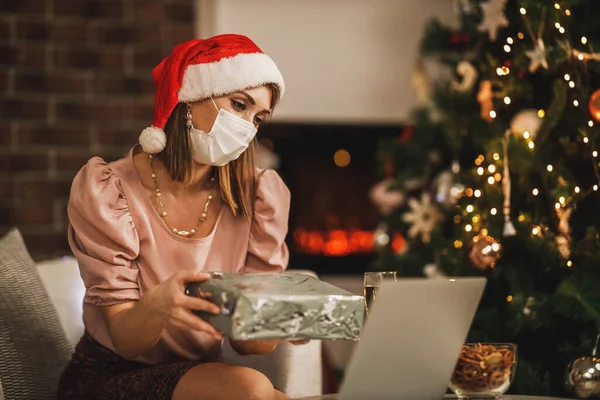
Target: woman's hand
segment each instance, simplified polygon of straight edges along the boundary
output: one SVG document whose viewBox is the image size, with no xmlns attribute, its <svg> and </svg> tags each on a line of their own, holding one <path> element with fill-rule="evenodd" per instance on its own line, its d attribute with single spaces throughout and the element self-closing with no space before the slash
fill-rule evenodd
<svg viewBox="0 0 600 400">
<path fill-rule="evenodd" d="M 209 324 L 193 313 L 191 310 L 200 310 L 209 312 L 218 315 L 221 311 L 215 304 L 207 300 L 186 295 L 185 292 L 185 287 L 187 283 L 204 281 L 210 278 L 209 274 L 193 271 L 181 271 L 176 273 L 167 280 L 149 290 L 142 298 L 147 302 L 148 307 L 168 325 L 177 329 L 186 330 L 202 331 L 210 334 L 218 340 L 222 339 L 222 334 Z"/>
</svg>

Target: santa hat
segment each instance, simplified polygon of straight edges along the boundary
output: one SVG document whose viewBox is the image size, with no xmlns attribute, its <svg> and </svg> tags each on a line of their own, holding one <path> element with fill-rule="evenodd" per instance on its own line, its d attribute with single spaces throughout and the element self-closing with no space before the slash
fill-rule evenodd
<svg viewBox="0 0 600 400">
<path fill-rule="evenodd" d="M 154 116 L 152 125 L 142 131 L 139 141 L 144 151 L 151 154 L 161 152 L 166 144 L 166 137 L 163 129 L 178 102 L 193 102 L 267 84 L 274 84 L 278 86 L 282 96 L 285 90 L 282 75 L 272 59 L 261 51 L 257 45 L 245 36 L 233 34 L 225 34 L 206 39 L 196 39 L 176 45 L 170 54 L 152 72 L 153 79 L 157 87 L 154 108 Z"/>
</svg>

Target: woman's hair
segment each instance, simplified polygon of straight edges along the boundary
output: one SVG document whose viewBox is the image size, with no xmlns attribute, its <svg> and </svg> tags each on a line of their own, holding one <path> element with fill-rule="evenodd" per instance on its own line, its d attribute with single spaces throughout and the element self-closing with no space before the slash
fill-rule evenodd
<svg viewBox="0 0 600 400">
<path fill-rule="evenodd" d="M 248 219 L 253 217 L 257 183 L 255 163 L 256 139 L 254 139 L 246 150 L 241 154 L 239 158 L 223 166 L 213 168 L 212 176 L 215 180 L 215 189 L 218 195 L 231 210 L 234 215 L 241 215 Z M 185 183 L 192 181 L 193 163 L 189 131 L 186 125 L 187 107 L 185 103 L 179 103 L 173 111 L 164 128 L 167 139 L 164 150 L 155 155 L 164 165 L 173 180 Z M 267 84 L 272 93 L 271 110 L 278 103 L 281 93 L 279 87 L 274 84 Z"/>
</svg>

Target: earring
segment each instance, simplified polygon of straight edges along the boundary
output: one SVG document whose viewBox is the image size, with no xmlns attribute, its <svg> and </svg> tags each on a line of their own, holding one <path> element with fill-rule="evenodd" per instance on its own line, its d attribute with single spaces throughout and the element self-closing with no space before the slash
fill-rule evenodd
<svg viewBox="0 0 600 400">
<path fill-rule="evenodd" d="M 188 128 L 192 128 L 192 119 L 191 108 L 188 107 L 187 109 L 186 120 L 186 125 Z"/>
</svg>

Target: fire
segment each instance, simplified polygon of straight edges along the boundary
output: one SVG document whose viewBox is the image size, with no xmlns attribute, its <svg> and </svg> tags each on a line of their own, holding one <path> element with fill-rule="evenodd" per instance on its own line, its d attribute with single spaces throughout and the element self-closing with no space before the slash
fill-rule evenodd
<svg viewBox="0 0 600 400">
<path fill-rule="evenodd" d="M 293 235 L 295 248 L 300 253 L 312 255 L 337 256 L 343 256 L 361 254 L 372 254 L 374 251 L 374 231 L 358 230 L 325 230 L 327 231 L 315 230 L 311 231 L 304 229 L 296 229 Z M 394 251 L 399 252 L 405 247 L 405 239 L 400 235 L 395 235 L 392 239 L 391 246 Z"/>
</svg>

